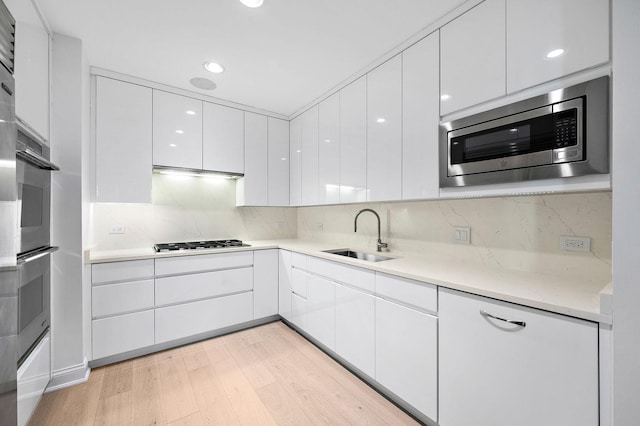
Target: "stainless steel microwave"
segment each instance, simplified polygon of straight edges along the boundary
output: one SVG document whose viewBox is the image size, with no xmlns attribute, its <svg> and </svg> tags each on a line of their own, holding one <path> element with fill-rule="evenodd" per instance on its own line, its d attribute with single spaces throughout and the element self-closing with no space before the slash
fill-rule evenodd
<svg viewBox="0 0 640 426">
<path fill-rule="evenodd" d="M 609 172 L 609 76 L 593 80 L 471 116 L 441 124 L 440 137 L 440 187 L 454 187 L 555 178 L 564 178 Z"/>
</svg>

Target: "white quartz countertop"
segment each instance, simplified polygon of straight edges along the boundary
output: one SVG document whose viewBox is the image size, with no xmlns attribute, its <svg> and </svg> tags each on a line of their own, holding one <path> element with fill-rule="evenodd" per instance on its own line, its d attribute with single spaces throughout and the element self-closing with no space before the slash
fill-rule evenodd
<svg viewBox="0 0 640 426">
<path fill-rule="evenodd" d="M 608 303 L 601 303 L 601 292 L 604 300 L 611 294 L 611 286 L 609 282 L 586 282 L 581 279 L 554 276 L 543 272 L 530 272 L 492 268 L 474 263 L 467 263 L 435 253 L 406 254 L 382 253 L 394 259 L 378 262 L 370 262 L 322 252 L 326 250 L 347 248 L 331 244 L 300 240 L 275 240 L 271 241 L 244 241 L 252 247 L 155 253 L 151 247 L 147 248 L 105 251 L 89 251 L 86 257 L 87 263 L 101 263 L 119 261 L 195 255 L 250 250 L 280 248 L 364 268 L 433 284 L 440 286 L 540 309 L 603 323 L 611 324 L 612 318 Z M 368 252 L 375 251 L 354 247 L 348 248 Z"/>
</svg>

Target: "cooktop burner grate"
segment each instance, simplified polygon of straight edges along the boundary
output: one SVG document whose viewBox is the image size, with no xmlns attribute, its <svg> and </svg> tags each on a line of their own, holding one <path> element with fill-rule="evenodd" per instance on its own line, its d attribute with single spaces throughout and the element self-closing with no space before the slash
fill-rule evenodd
<svg viewBox="0 0 640 426">
<path fill-rule="evenodd" d="M 157 252 L 175 251 L 186 250 L 196 250 L 220 248 L 241 247 L 249 247 L 250 245 L 243 243 L 241 240 L 233 239 L 227 240 L 217 240 L 199 241 L 187 242 L 165 243 L 160 243 L 154 244 L 154 250 Z"/>
</svg>

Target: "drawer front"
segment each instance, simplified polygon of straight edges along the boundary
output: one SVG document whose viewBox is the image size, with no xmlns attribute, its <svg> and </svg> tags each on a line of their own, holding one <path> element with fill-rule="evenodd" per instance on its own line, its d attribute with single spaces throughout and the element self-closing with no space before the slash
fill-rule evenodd
<svg viewBox="0 0 640 426">
<path fill-rule="evenodd" d="M 98 264 L 92 264 L 92 283 L 96 284 L 112 282 L 131 281 L 152 278 L 154 277 L 154 262 L 151 258 L 147 260 L 128 261 Z"/>
<path fill-rule="evenodd" d="M 153 310 L 150 310 L 142 312 L 136 313 L 95 320 L 92 321 L 93 345 L 93 359 L 97 359 L 125 352 L 150 346 L 154 344 L 154 314 Z"/>
<path fill-rule="evenodd" d="M 296 269 L 292 269 L 292 280 L 291 285 L 293 293 L 305 299 L 307 298 L 307 280 L 308 274 L 302 270 Z"/>
<path fill-rule="evenodd" d="M 244 251 L 240 252 L 201 255 L 187 256 L 164 258 L 155 260 L 156 276 L 190 273 L 220 269 L 239 268 L 253 265 L 253 251 Z"/>
<path fill-rule="evenodd" d="M 17 425 L 26 425 L 32 414 L 35 410 L 51 378 L 51 342 L 50 333 L 48 333 L 38 344 L 17 371 Z"/>
<path fill-rule="evenodd" d="M 376 285 L 376 294 L 385 299 L 396 301 L 411 306 L 431 312 L 437 312 L 437 287 L 434 285 L 380 273 L 376 273 L 375 281 Z"/>
<path fill-rule="evenodd" d="M 92 288 L 92 318 L 107 316 L 138 311 L 154 307 L 154 279 L 141 281 L 129 282 L 96 286 Z"/>
<path fill-rule="evenodd" d="M 156 309 L 155 314 L 156 327 L 155 332 L 155 343 L 161 343 L 182 338 L 216 330 L 225 327 L 243 323 L 253 319 L 253 294 L 251 292 L 241 294 L 189 303 Z"/>
<path fill-rule="evenodd" d="M 303 254 L 292 252 L 291 256 L 292 258 L 292 265 L 294 268 L 298 268 L 304 270 L 308 269 L 307 268 L 307 256 Z"/>
<path fill-rule="evenodd" d="M 375 291 L 375 273 L 371 271 L 309 256 L 307 262 L 307 270 L 312 273 L 326 277 L 336 282 L 343 283 L 363 290 L 372 293 Z"/>
<path fill-rule="evenodd" d="M 307 300 L 301 297 L 296 294 L 291 294 L 292 314 L 292 322 L 301 329 L 305 331 L 308 329 L 308 319 L 307 304 Z"/>
<path fill-rule="evenodd" d="M 247 268 L 225 270 L 196 274 L 159 278 L 155 280 L 155 302 L 156 306 L 160 306 L 214 297 L 253 290 L 253 267 L 245 267 Z"/>
</svg>

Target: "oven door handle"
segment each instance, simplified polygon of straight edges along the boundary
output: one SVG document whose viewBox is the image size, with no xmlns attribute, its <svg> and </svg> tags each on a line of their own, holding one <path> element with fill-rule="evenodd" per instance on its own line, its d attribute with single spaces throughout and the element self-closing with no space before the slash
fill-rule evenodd
<svg viewBox="0 0 640 426">
<path fill-rule="evenodd" d="M 58 250 L 60 248 L 56 246 L 44 248 L 43 249 L 35 251 L 22 255 L 17 258 L 17 264 L 20 265 L 30 262 L 50 254 Z"/>
<path fill-rule="evenodd" d="M 16 151 L 16 156 L 21 158 L 30 163 L 42 169 L 54 171 L 61 169 L 58 166 L 46 159 L 37 153 L 33 151 L 28 148 Z"/>
</svg>

